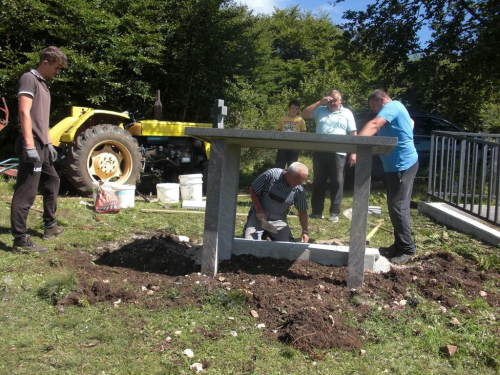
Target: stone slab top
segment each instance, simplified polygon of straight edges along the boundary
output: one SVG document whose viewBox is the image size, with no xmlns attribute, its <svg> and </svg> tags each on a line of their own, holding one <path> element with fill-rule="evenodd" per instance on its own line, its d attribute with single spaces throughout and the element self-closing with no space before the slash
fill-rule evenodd
<svg viewBox="0 0 500 375">
<path fill-rule="evenodd" d="M 393 137 L 338 135 L 322 134 L 302 132 L 303 133 L 236 129 L 199 128 L 189 127 L 185 129 L 185 134 L 209 142 L 213 140 L 224 140 L 226 144 L 238 145 L 243 147 L 258 148 L 281 149 L 334 152 L 356 153 L 359 146 L 372 147 L 372 154 L 379 155 L 388 155 L 397 147 L 397 138 Z"/>
</svg>

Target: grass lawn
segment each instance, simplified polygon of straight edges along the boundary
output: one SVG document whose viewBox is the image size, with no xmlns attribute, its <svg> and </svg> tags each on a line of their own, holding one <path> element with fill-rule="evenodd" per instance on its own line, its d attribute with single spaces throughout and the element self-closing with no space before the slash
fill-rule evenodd
<svg viewBox="0 0 500 375">
<path fill-rule="evenodd" d="M 140 212 L 144 208 L 164 208 L 157 204 L 136 200 L 134 208 L 126 209 L 115 215 L 97 215 L 80 201 L 92 202 L 89 198 L 59 197 L 58 220 L 66 229 L 65 235 L 46 241 L 42 241 L 43 225 L 40 213 L 31 210 L 28 223 L 33 240 L 49 245 L 49 253 L 40 255 L 14 254 L 9 250 L 12 242 L 9 216 L 13 182 L 1 180 L 0 185 L 0 279 L 0 374 L 191 374 L 190 365 L 200 362 L 205 374 L 498 374 L 500 369 L 499 249 L 484 244 L 469 236 L 449 230 L 412 210 L 412 224 L 420 260 L 411 267 L 365 278 L 367 286 L 357 293 L 348 290 L 338 281 L 344 271 L 302 263 L 291 265 L 277 277 L 261 263 L 262 274 L 244 269 L 240 273 L 234 261 L 226 265 L 221 274 L 231 282 L 231 287 L 198 274 L 199 267 L 188 265 L 184 269 L 173 259 L 163 264 L 157 248 L 149 247 L 143 261 L 138 258 L 129 259 L 135 247 L 144 247 L 150 237 L 165 234 L 160 240 L 168 243 L 167 234 L 189 236 L 192 247 L 202 242 L 204 214 L 156 214 Z M 315 297 L 301 302 L 314 308 L 306 314 L 313 314 L 320 295 L 324 303 L 316 309 L 335 315 L 335 328 L 340 324 L 359 335 L 362 347 L 301 350 L 293 342 L 273 339 L 273 327 L 258 328 L 249 311 L 256 308 L 256 296 L 265 297 L 266 285 L 262 282 L 259 290 L 250 280 L 261 280 L 263 275 L 271 282 L 281 283 L 282 294 L 292 291 Z M 334 241 L 348 245 L 350 223 L 344 216 L 335 226 L 327 220 L 311 220 L 310 235 L 313 241 Z M 371 240 L 374 247 L 390 245 L 392 239 L 390 223 L 385 205 L 385 192 L 382 186 L 372 190 L 370 205 L 382 206 L 383 226 Z M 106 284 L 123 294 L 95 301 L 80 295 L 71 303 L 62 304 L 66 297 L 78 289 L 106 288 Z M 422 292 L 435 280 L 445 280 L 447 266 L 460 265 L 462 274 L 474 273 L 475 279 L 454 280 L 452 285 L 437 283 L 431 294 Z M 282 328 L 292 323 L 292 300 L 280 305 L 280 296 L 266 308 L 282 318 Z M 237 212 L 246 213 L 250 205 L 250 197 L 243 196 L 238 199 Z M 457 354 L 449 357 L 438 349 L 447 344 L 458 346 Z M 406 274 L 412 284 L 398 295 L 397 287 Z M 342 209 L 352 207 L 352 194 L 346 190 Z M 237 216 L 236 236 L 240 236 L 246 218 Z M 298 219 L 290 219 L 293 233 L 300 233 Z M 423 199 L 422 190 L 417 182 L 414 200 Z M 435 253 L 450 254 L 450 261 L 443 261 L 446 255 L 434 259 Z M 487 297 L 468 294 L 469 290 L 485 292 Z M 425 273 L 419 268 L 431 270 L 434 265 L 439 274 Z M 194 351 L 194 359 L 183 354 L 186 348 Z M 36 198 L 35 207 L 41 208 L 41 198 Z M 316 277 L 310 288 L 305 282 Z M 263 306 L 259 313 L 263 319 L 266 311 Z M 332 277 L 314 276 L 331 272 Z M 180 204 L 173 204 L 170 209 L 180 209 Z M 96 284 L 96 274 L 102 275 Z M 378 218 L 368 219 L 375 224 Z"/>
</svg>

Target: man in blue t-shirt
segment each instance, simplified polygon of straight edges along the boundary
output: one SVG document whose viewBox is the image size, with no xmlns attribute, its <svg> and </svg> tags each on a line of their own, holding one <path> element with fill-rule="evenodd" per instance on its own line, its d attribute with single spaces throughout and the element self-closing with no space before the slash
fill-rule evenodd
<svg viewBox="0 0 500 375">
<path fill-rule="evenodd" d="M 414 123 L 404 105 L 398 101 L 392 100 L 383 90 L 376 90 L 368 97 L 368 102 L 373 112 L 378 114 L 375 118 L 367 123 L 359 133 L 359 136 L 374 136 L 377 132 L 379 136 L 398 137 L 398 144 L 395 150 L 389 155 L 381 156 L 387 183 L 387 203 L 390 217 L 394 230 L 394 244 L 388 247 L 383 247 L 379 249 L 380 254 L 390 259 L 392 263 L 400 265 L 409 261 L 416 252 L 414 243 L 411 236 L 410 205 L 414 180 L 418 167 L 418 157 L 413 140 L 413 129 Z"/>
</svg>

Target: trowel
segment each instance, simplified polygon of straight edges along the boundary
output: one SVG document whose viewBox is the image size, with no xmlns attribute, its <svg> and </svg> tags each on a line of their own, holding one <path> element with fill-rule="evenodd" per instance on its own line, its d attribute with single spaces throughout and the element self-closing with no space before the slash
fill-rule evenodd
<svg viewBox="0 0 500 375">
<path fill-rule="evenodd" d="M 266 220 L 262 220 L 261 223 L 262 228 L 265 230 L 275 234 L 277 233 L 277 228 L 271 224 L 267 221 Z"/>
</svg>

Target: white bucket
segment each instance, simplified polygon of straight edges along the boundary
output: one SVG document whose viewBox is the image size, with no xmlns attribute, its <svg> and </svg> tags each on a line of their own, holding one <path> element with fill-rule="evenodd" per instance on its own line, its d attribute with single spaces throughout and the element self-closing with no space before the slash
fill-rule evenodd
<svg viewBox="0 0 500 375">
<path fill-rule="evenodd" d="M 203 178 L 202 174 L 191 174 L 189 175 L 183 175 L 179 176 L 180 185 L 180 189 L 182 200 L 197 201 L 202 201 L 202 192 Z"/>
<path fill-rule="evenodd" d="M 120 208 L 127 208 L 135 206 L 135 185 L 118 184 L 111 182 L 107 182 L 102 185 L 103 190 L 114 191 L 117 196 L 118 200 L 120 204 Z M 94 203 L 95 205 L 97 193 L 99 185 L 99 182 L 95 181 L 91 184 L 93 184 L 93 195 Z"/>
<path fill-rule="evenodd" d="M 179 201 L 179 184 L 177 183 L 162 183 L 156 185 L 157 189 L 157 195 L 160 202 L 165 203 L 178 203 Z"/>
<path fill-rule="evenodd" d="M 110 183 L 117 196 L 121 208 L 127 208 L 134 207 L 135 203 L 135 189 L 136 189 L 135 185 L 122 184 L 118 184 Z"/>
</svg>

